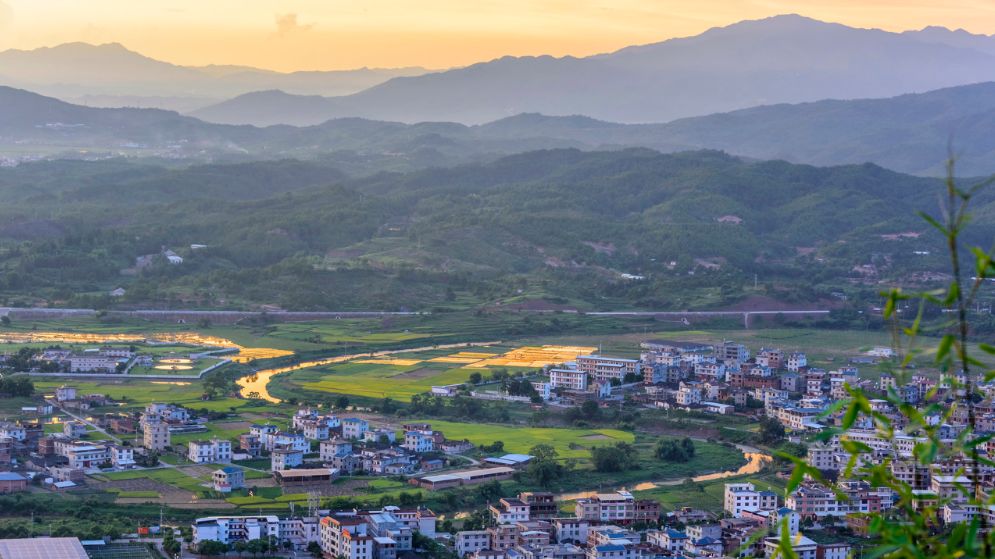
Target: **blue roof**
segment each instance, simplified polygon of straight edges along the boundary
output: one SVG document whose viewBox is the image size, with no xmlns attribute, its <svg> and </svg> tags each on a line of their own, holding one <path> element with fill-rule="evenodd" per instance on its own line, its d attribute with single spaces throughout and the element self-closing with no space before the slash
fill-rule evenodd
<svg viewBox="0 0 995 559">
<path fill-rule="evenodd" d="M 672 539 L 677 538 L 687 538 L 688 536 L 683 532 L 670 528 L 668 528 L 666 532 L 668 536 Z"/>
<path fill-rule="evenodd" d="M 596 550 L 600 552 L 613 551 L 624 551 L 625 547 L 620 545 L 606 544 L 604 545 L 596 546 Z"/>
<path fill-rule="evenodd" d="M 17 473 L 11 472 L 0 472 L 0 481 L 21 481 L 26 480 L 26 478 Z"/>
</svg>

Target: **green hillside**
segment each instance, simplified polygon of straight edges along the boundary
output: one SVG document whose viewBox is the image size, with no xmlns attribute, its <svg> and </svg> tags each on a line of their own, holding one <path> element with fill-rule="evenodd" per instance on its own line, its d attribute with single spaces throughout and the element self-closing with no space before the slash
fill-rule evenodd
<svg viewBox="0 0 995 559">
<path fill-rule="evenodd" d="M 177 300 L 192 306 L 244 307 L 270 303 L 290 309 L 420 308 L 537 298 L 588 308 L 713 306 L 735 302 L 757 274 L 795 299 L 813 302 L 854 281 L 911 281 L 915 273 L 939 269 L 938 246 L 915 210 L 934 208 L 940 181 L 902 175 L 871 165 L 820 168 L 777 162 L 746 162 L 714 151 L 665 155 L 646 149 L 606 152 L 559 150 L 530 152 L 480 164 L 349 179 L 326 164 L 285 161 L 179 168 L 115 161 L 38 163 L 0 172 L 0 236 L 0 293 L 9 300 L 108 303 L 101 295 L 119 285 L 128 288 L 121 304 L 154 304 Z M 184 257 L 183 265 L 170 266 L 160 259 L 136 271 L 135 257 L 160 251 L 165 246 Z M 980 200 L 974 233 L 982 238 L 993 231 L 991 196 Z"/>
</svg>

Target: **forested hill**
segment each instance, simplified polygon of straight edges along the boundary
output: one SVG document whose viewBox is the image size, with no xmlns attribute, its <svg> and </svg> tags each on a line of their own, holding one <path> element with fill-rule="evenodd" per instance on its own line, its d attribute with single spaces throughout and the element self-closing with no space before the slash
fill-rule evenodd
<svg viewBox="0 0 995 559">
<path fill-rule="evenodd" d="M 914 211 L 933 208 L 941 182 L 898 174 L 872 165 L 820 168 L 777 162 L 746 162 L 715 151 L 666 155 L 641 148 L 610 152 L 559 150 L 529 152 L 488 163 L 349 179 L 323 165 L 289 161 L 170 170 L 118 161 L 94 163 L 38 163 L 0 171 L 0 233 L 7 235 L 0 257 L 0 293 L 6 299 L 39 296 L 51 302 L 81 301 L 80 293 L 96 297 L 121 284 L 129 291 L 120 304 L 151 304 L 168 300 L 203 306 L 249 306 L 267 303 L 295 309 L 352 308 L 425 308 L 456 300 L 483 304 L 501 297 L 547 297 L 584 307 L 686 306 L 733 301 L 754 273 L 814 298 L 865 274 L 899 279 L 938 267 L 933 256 L 913 253 L 930 251 L 935 243 Z M 134 269 L 136 256 L 159 252 L 166 246 L 186 259 L 175 267 L 158 260 L 146 268 Z M 976 233 L 992 234 L 991 196 L 979 200 Z M 36 186 L 31 197 L 17 186 L 27 181 Z M 168 196 L 172 192 L 205 192 L 206 196 Z M 47 173 L 63 180 L 45 181 Z"/>
</svg>

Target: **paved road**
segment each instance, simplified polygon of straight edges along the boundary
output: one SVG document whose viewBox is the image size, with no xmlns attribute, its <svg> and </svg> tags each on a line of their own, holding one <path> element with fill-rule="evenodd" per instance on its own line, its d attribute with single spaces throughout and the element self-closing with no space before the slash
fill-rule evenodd
<svg viewBox="0 0 995 559">
<path fill-rule="evenodd" d="M 115 441 L 119 445 L 122 441 L 119 437 L 115 436 L 86 418 L 69 411 L 63 407 L 59 405 L 59 403 L 53 400 L 52 402 L 55 407 L 65 414 L 81 422 L 82 422 L 96 431 Z"/>
</svg>

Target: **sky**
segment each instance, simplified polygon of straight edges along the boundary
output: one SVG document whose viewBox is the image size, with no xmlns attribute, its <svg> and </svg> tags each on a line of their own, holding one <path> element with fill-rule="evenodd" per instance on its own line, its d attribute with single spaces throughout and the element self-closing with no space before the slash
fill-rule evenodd
<svg viewBox="0 0 995 559">
<path fill-rule="evenodd" d="M 117 42 L 153 58 L 184 65 L 239 64 L 283 71 L 415 66 L 437 69 L 464 65 L 508 55 L 582 56 L 699 33 L 712 27 L 790 12 L 858 27 L 874 27 L 895 31 L 938 25 L 987 34 L 995 34 L 995 0 L 0 0 L 0 48 L 28 49 L 76 41 L 95 43 Z"/>
</svg>

